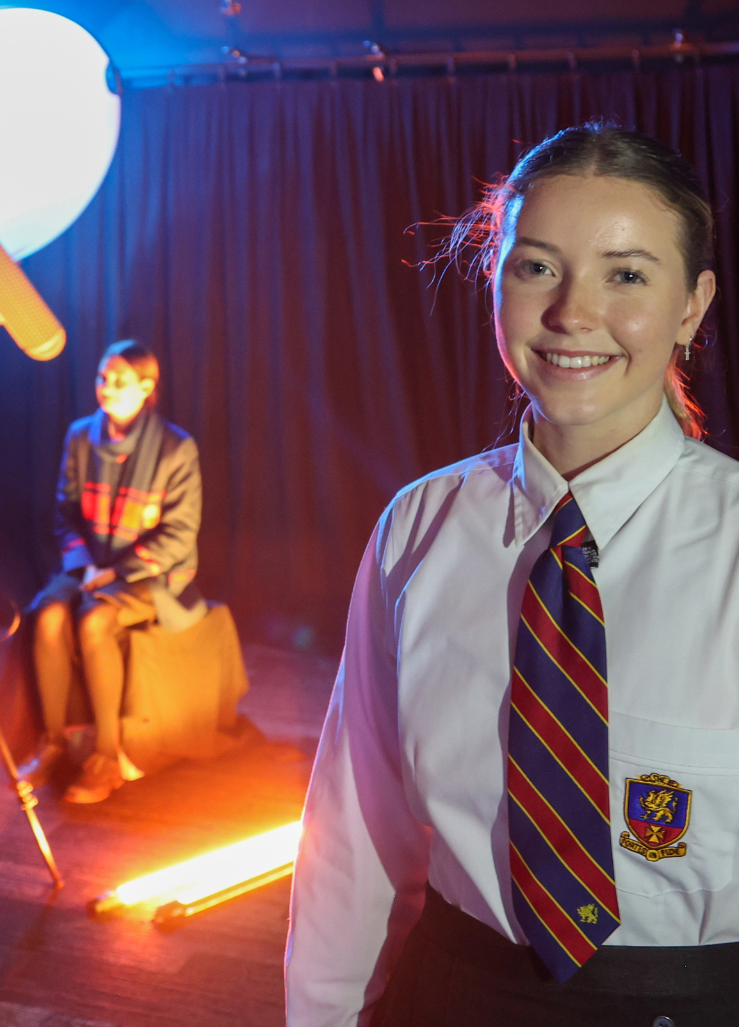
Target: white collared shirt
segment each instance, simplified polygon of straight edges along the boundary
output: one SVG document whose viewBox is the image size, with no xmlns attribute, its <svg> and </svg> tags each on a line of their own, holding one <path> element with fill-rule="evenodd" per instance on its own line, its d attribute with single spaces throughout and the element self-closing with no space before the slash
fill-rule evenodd
<svg viewBox="0 0 739 1027">
<path fill-rule="evenodd" d="M 532 566 L 550 539 L 552 510 L 570 486 L 599 550 L 599 564 L 593 571 L 603 604 L 607 636 L 611 809 L 614 862 L 622 924 L 606 944 L 668 946 L 739 942 L 739 464 L 684 435 L 665 401 L 659 414 L 635 439 L 567 483 L 531 444 L 524 421 L 518 445 L 495 450 L 435 473 L 401 491 L 382 518 L 365 554 L 352 597 L 345 653 L 328 713 L 306 805 L 304 837 L 295 877 L 287 972 L 289 1027 L 353 1027 L 378 996 L 421 907 L 426 880 L 451 903 L 518 943 L 527 942 L 513 912 L 509 883 L 506 772 L 509 685 L 523 591 Z M 648 858 L 624 810 L 628 784 L 653 773 L 690 793 L 689 819 L 680 840 L 684 853 Z"/>
</svg>

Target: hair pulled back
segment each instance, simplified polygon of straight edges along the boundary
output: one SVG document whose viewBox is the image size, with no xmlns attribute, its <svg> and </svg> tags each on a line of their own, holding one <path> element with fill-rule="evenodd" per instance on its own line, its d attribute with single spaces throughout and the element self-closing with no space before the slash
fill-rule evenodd
<svg viewBox="0 0 739 1027">
<path fill-rule="evenodd" d="M 153 409 L 157 402 L 157 389 L 160 378 L 160 367 L 156 356 L 150 351 L 132 339 L 119 340 L 107 347 L 100 360 L 100 366 L 113 357 L 119 357 L 132 367 L 139 379 L 151 379 L 154 383 L 154 389 L 143 405 L 148 409 Z"/>
<path fill-rule="evenodd" d="M 683 259 L 687 289 L 694 292 L 700 272 L 712 268 L 714 231 L 712 214 L 701 182 L 691 165 L 665 144 L 643 134 L 600 122 L 590 122 L 578 127 L 570 127 L 545 140 L 522 157 L 509 176 L 487 187 L 482 200 L 455 223 L 450 242 L 450 255 L 469 277 L 481 273 L 492 280 L 502 238 L 510 218 L 517 209 L 520 200 L 537 180 L 558 175 L 585 175 L 608 176 L 633 181 L 652 188 L 679 218 L 680 228 L 678 242 Z M 665 394 L 686 435 L 702 437 L 704 415 L 686 389 L 687 378 L 679 363 L 683 350 L 676 346 L 665 376 Z"/>
</svg>

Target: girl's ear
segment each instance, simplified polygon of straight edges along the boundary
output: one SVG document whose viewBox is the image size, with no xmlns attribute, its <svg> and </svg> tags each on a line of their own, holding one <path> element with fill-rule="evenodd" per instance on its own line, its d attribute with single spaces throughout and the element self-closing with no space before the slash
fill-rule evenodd
<svg viewBox="0 0 739 1027">
<path fill-rule="evenodd" d="M 155 388 L 155 383 L 153 379 L 149 378 L 141 378 L 140 381 L 140 385 L 145 394 L 147 398 L 152 395 Z"/>
<path fill-rule="evenodd" d="M 689 296 L 686 312 L 681 325 L 679 344 L 685 345 L 688 337 L 692 338 L 698 329 L 714 297 L 716 290 L 716 280 L 714 272 L 710 270 L 704 270 L 698 277 L 696 288 Z"/>
</svg>

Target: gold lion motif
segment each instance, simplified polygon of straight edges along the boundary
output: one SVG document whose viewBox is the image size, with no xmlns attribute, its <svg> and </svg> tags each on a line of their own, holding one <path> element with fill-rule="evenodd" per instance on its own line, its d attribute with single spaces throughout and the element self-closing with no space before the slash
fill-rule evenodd
<svg viewBox="0 0 739 1027">
<path fill-rule="evenodd" d="M 668 824 L 672 822 L 678 803 L 674 791 L 667 789 L 651 789 L 646 796 L 640 796 L 638 801 L 645 812 L 642 818 L 646 820 L 650 818 L 655 822 L 662 820 Z"/>
<path fill-rule="evenodd" d="M 579 907 L 577 911 L 582 923 L 597 924 L 598 920 L 599 908 L 593 903 L 592 903 Z"/>
</svg>

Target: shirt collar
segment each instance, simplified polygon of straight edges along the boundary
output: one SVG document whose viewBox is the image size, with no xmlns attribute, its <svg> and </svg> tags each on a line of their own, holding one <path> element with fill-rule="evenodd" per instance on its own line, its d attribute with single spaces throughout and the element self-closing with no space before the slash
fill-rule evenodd
<svg viewBox="0 0 739 1027">
<path fill-rule="evenodd" d="M 623 446 L 567 482 L 535 447 L 528 436 L 532 408 L 527 409 L 521 422 L 517 455 L 514 463 L 512 479 L 516 544 L 523 546 L 548 518 L 559 500 L 571 489 L 596 544 L 600 551 L 670 472 L 681 456 L 685 443 L 685 437 L 665 398 L 658 414 L 640 433 Z"/>
</svg>

